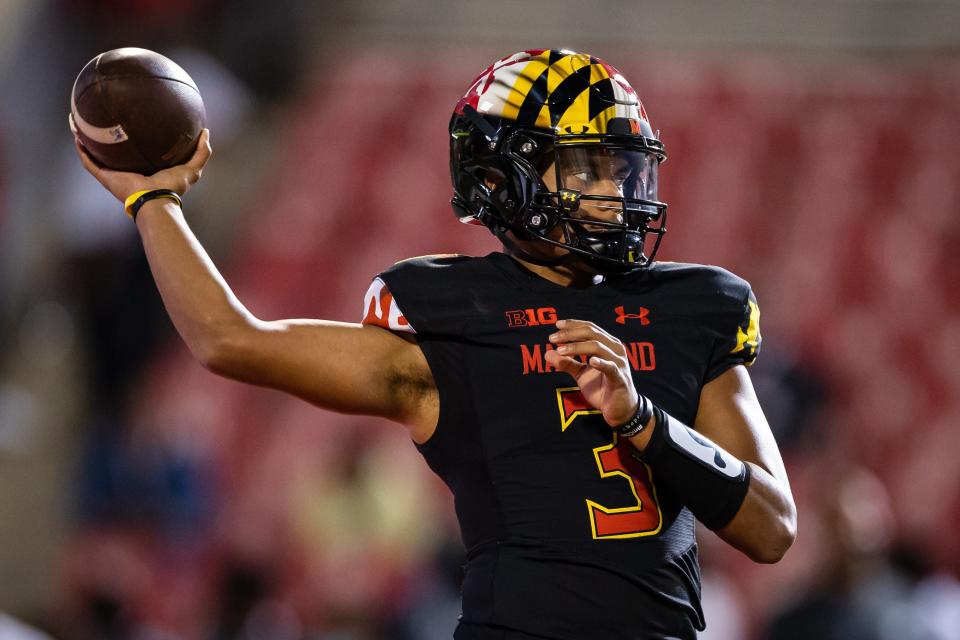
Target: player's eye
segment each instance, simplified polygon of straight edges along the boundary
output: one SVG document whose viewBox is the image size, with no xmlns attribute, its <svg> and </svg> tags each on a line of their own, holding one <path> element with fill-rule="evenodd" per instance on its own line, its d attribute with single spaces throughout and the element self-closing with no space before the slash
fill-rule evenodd
<svg viewBox="0 0 960 640">
<path fill-rule="evenodd" d="M 573 168 L 566 173 L 566 186 L 578 189 L 581 189 L 591 183 L 599 180 L 598 172 L 592 167 L 581 166 Z"/>
<path fill-rule="evenodd" d="M 612 177 L 615 183 L 620 187 L 633 177 L 634 173 L 629 165 L 625 165 L 614 170 L 612 174 Z"/>
<path fill-rule="evenodd" d="M 611 155 L 608 166 L 608 170 L 611 177 L 618 185 L 621 185 L 633 176 L 635 176 L 636 168 L 630 159 L 621 155 Z"/>
</svg>

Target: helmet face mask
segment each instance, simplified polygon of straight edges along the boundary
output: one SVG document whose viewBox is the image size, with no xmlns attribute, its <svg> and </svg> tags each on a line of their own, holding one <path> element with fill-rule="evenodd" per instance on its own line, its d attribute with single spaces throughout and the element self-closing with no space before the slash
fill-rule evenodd
<svg viewBox="0 0 960 640">
<path fill-rule="evenodd" d="M 666 205 L 657 199 L 658 166 L 666 156 L 631 88 L 615 69 L 595 58 L 563 51 L 531 51 L 508 57 L 484 71 L 458 105 L 451 122 L 451 170 L 455 192 L 452 203 L 456 214 L 463 222 L 486 225 L 506 243 L 506 230 L 523 240 L 536 240 L 562 248 L 594 270 L 603 273 L 628 272 L 651 263 L 665 231 Z M 500 109 L 515 118 L 479 113 L 473 102 L 492 113 Z M 522 113 L 537 113 L 536 122 L 523 123 Z M 515 88 L 535 75 L 525 94 Z M 552 94 L 536 91 L 538 82 L 543 90 L 556 84 Z M 590 121 L 572 122 L 592 115 Z M 497 97 L 509 98 L 497 103 Z"/>
</svg>

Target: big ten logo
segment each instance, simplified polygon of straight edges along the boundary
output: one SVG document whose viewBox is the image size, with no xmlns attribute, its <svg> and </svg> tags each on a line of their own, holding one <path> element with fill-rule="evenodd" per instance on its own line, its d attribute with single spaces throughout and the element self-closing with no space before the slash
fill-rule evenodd
<svg viewBox="0 0 960 640">
<path fill-rule="evenodd" d="M 505 311 L 509 327 L 527 327 L 545 325 L 552 325 L 556 323 L 558 319 L 556 309 L 552 307 L 544 307 Z"/>
</svg>

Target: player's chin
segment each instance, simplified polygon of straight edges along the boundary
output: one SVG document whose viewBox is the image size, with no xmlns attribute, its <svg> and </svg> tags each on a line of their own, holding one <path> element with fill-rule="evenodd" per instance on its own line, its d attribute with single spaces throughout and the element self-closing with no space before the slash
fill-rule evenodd
<svg viewBox="0 0 960 640">
<path fill-rule="evenodd" d="M 587 256 L 574 252 L 568 251 L 564 251 L 562 256 L 557 260 L 556 267 L 559 270 L 564 271 L 572 275 L 585 276 L 593 277 L 606 275 L 607 271 L 603 267 L 594 260 Z"/>
<path fill-rule="evenodd" d="M 571 253 L 567 248 L 551 243 L 563 241 L 563 233 L 557 228 L 554 233 L 549 234 L 546 238 L 540 238 L 533 236 L 521 237 L 511 231 L 508 235 L 509 242 L 507 246 L 512 245 L 537 262 L 544 264 L 561 264 L 568 261 Z"/>
<path fill-rule="evenodd" d="M 602 275 L 606 272 L 596 264 L 590 262 L 588 257 L 581 254 L 577 254 L 571 253 L 571 258 L 569 265 L 574 269 L 582 273 L 593 275 Z"/>
</svg>

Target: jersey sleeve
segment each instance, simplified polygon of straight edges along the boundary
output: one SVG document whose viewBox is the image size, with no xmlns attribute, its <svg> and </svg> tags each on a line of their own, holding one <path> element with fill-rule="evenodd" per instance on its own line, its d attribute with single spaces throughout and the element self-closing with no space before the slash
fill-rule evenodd
<svg viewBox="0 0 960 640">
<path fill-rule="evenodd" d="M 714 329 L 713 344 L 704 383 L 714 379 L 733 366 L 740 364 L 750 366 L 757 359 L 761 344 L 761 336 L 759 328 L 760 311 L 754 294 L 749 284 L 742 279 L 734 277 L 736 279 L 725 283 L 722 290 L 723 311 L 717 314 L 717 323 Z"/>
<path fill-rule="evenodd" d="M 442 255 L 413 258 L 399 262 L 377 275 L 364 297 L 363 324 L 379 326 L 393 331 L 414 334 L 419 341 L 438 336 L 461 336 L 464 323 L 476 313 L 469 293 L 482 277 L 474 273 L 471 261 L 463 256 Z"/>
<path fill-rule="evenodd" d="M 364 297 L 364 304 L 362 324 L 378 326 L 392 331 L 416 334 L 416 331 L 401 310 L 398 302 L 382 278 L 376 277 L 372 282 Z"/>
</svg>

